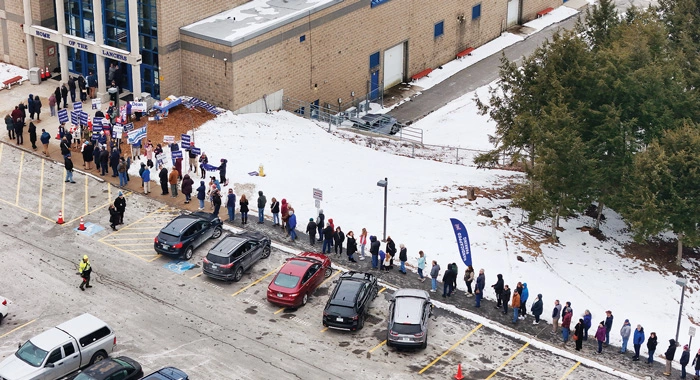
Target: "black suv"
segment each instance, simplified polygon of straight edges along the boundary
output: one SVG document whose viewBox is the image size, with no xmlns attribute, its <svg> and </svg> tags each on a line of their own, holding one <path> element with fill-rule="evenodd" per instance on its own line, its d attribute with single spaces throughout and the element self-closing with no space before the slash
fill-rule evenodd
<svg viewBox="0 0 700 380">
<path fill-rule="evenodd" d="M 192 258 L 194 250 L 205 242 L 210 238 L 219 238 L 223 233 L 222 227 L 223 223 L 218 217 L 214 216 L 210 213 L 200 212 L 195 213 L 180 215 L 173 220 L 165 227 L 160 232 L 154 240 L 154 248 L 158 253 L 171 256 L 181 256 L 188 260 Z"/>
<path fill-rule="evenodd" d="M 237 282 L 242 278 L 244 272 L 254 265 L 258 260 L 268 258 L 271 252 L 271 239 L 262 233 L 250 231 L 235 235 L 227 235 L 209 251 L 207 255 L 203 260 L 203 273 L 212 278 Z"/>
<path fill-rule="evenodd" d="M 323 314 L 323 325 L 331 328 L 348 330 L 353 331 L 362 329 L 370 303 L 378 294 L 378 287 L 377 278 L 373 274 L 356 272 L 351 272 L 343 273 L 337 283 L 325 307 Z"/>
</svg>

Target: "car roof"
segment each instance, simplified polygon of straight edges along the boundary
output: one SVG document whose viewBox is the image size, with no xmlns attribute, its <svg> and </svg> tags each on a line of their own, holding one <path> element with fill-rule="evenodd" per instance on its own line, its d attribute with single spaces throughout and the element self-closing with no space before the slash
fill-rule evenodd
<svg viewBox="0 0 700 380">
<path fill-rule="evenodd" d="M 115 358 L 107 358 L 96 363 L 83 370 L 82 374 L 83 373 L 92 377 L 99 378 L 104 378 L 121 369 L 125 367 L 113 359 Z M 124 357 L 119 357 L 115 359 L 122 360 L 131 364 L 132 360 Z"/>
<path fill-rule="evenodd" d="M 227 257 L 239 247 L 246 243 L 247 239 L 235 236 L 228 235 L 222 239 L 212 248 L 209 250 L 208 254 L 221 257 Z"/>
<path fill-rule="evenodd" d="M 251 240 L 256 240 L 258 241 L 265 240 L 269 239 L 268 236 L 260 232 L 256 231 L 245 231 L 232 236 L 250 239 Z"/>
<path fill-rule="evenodd" d="M 88 313 L 85 313 L 61 324 L 57 326 L 57 328 L 79 339 L 83 333 L 90 333 L 108 325 L 105 322 L 94 316 Z"/>
<path fill-rule="evenodd" d="M 395 297 L 393 298 L 404 297 L 416 297 L 423 298 L 430 301 L 430 297 L 428 292 L 424 290 L 420 289 L 398 289 L 398 290 L 394 292 L 393 296 Z"/>
<path fill-rule="evenodd" d="M 344 273 L 341 275 L 341 279 L 358 281 L 363 282 L 372 282 L 375 278 L 374 274 L 369 273 L 357 272 L 353 271 L 349 271 L 349 272 Z"/>
<path fill-rule="evenodd" d="M 317 263 L 315 260 L 301 257 L 291 257 L 278 272 L 298 276 L 303 276 L 309 267 Z"/>
<path fill-rule="evenodd" d="M 46 351 L 49 351 L 53 349 L 57 346 L 64 343 L 70 338 L 68 334 L 56 328 L 51 328 L 30 339 L 31 342 L 37 347 Z"/>
<path fill-rule="evenodd" d="M 341 278 L 338 283 L 336 289 L 333 299 L 331 300 L 331 304 L 335 305 L 350 306 L 354 305 L 356 299 L 360 288 L 363 286 L 364 281 L 355 281 L 351 279 L 345 279 Z"/>
<path fill-rule="evenodd" d="M 401 324 L 420 324 L 423 313 L 423 306 L 427 299 L 421 297 L 405 296 L 395 298 L 394 315 L 394 322 Z"/>
<path fill-rule="evenodd" d="M 141 380 L 184 380 L 189 378 L 186 373 L 176 368 L 172 367 L 165 367 L 147 376 L 142 378 Z"/>
<path fill-rule="evenodd" d="M 186 215 L 181 215 L 172 220 L 168 225 L 161 229 L 161 232 L 171 235 L 176 236 L 180 236 L 184 230 L 190 226 L 197 221 L 203 219 L 193 214 L 184 214 Z"/>
</svg>

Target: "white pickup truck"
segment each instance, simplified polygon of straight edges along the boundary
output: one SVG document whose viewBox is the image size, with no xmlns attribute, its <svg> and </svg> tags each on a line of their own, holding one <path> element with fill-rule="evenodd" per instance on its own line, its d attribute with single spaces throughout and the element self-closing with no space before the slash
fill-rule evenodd
<svg viewBox="0 0 700 380">
<path fill-rule="evenodd" d="M 114 331 L 103 321 L 89 314 L 83 314 L 46 331 L 32 338 L 20 346 L 14 354 L 0 362 L 0 380 L 56 380 L 106 358 L 116 345 L 116 337 Z"/>
</svg>

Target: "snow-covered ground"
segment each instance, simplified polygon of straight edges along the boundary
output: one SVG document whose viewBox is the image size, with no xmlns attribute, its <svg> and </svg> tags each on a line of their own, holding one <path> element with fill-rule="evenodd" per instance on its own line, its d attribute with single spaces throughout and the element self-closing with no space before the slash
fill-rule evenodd
<svg viewBox="0 0 700 380">
<path fill-rule="evenodd" d="M 224 157 L 229 160 L 228 175 L 238 196 L 245 194 L 254 205 L 257 191 L 262 189 L 268 198 L 287 199 L 296 210 L 299 230 L 303 230 L 309 218 L 317 216 L 311 189 L 318 188 L 323 191 L 322 209 L 345 231 L 354 230 L 357 234 L 364 226 L 373 235 L 382 236 L 383 189 L 375 185 L 378 180 L 388 177 L 388 234 L 397 242 L 407 245 L 411 264 L 415 265 L 418 250 L 426 251 L 428 261 L 437 260 L 443 268 L 447 263 L 456 262 L 464 272 L 449 218 L 461 219 L 469 231 L 475 269 L 485 268 L 488 286 L 495 282 L 496 274 L 501 273 L 512 288 L 519 280 L 528 283 L 531 298 L 542 292 L 548 314 L 555 299 L 571 302 L 577 319 L 585 309 L 590 309 L 595 324 L 604 319 L 604 311 L 610 309 L 616 317 L 611 339 L 620 342 L 618 330 L 628 317 L 633 325 L 642 324 L 647 332 L 656 331 L 661 345 L 674 336 L 680 289 L 674 282 L 676 277 L 654 270 L 644 270 L 654 264 L 632 260 L 621 255 L 623 244 L 631 240 L 620 217 L 608 210 L 602 230 L 608 240 L 602 241 L 576 228 L 593 225 L 593 220 L 585 216 L 562 221 L 561 244 L 532 244 L 517 227 L 521 219 L 521 210 L 509 207 L 509 200 L 500 198 L 496 192 L 490 199 L 482 197 L 473 202 L 467 202 L 465 186 L 475 186 L 487 192 L 523 178 L 521 174 L 499 170 L 483 170 L 433 161 L 408 158 L 361 146 L 326 131 L 312 122 L 288 113 L 234 115 L 228 112 L 196 129 L 195 140 L 213 163 Z M 688 316 L 698 314 L 697 295 L 687 292 L 680 335 L 685 336 L 689 325 Z M 471 136 L 474 146 L 485 147 L 485 132 Z M 474 107 L 462 107 L 463 112 L 455 119 L 469 120 Z M 457 135 L 459 126 L 456 122 L 442 125 Z M 263 164 L 266 177 L 249 176 Z M 483 207 L 493 212 L 493 219 L 478 215 Z M 494 296 L 487 286 L 487 298 Z M 697 291 L 697 283 L 690 285 Z"/>
<path fill-rule="evenodd" d="M 1 83 L 4 81 L 17 76 L 22 76 L 24 80 L 28 80 L 29 73 L 27 69 L 20 68 L 20 67 L 9 64 L 8 63 L 0 62 L 0 90 L 5 86 Z"/>
</svg>

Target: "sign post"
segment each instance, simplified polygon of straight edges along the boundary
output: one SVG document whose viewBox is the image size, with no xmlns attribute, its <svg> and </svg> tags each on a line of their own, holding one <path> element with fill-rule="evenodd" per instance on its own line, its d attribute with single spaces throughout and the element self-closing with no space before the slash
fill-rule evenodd
<svg viewBox="0 0 700 380">
<path fill-rule="evenodd" d="M 689 338 L 690 336 L 688 347 L 689 347 L 689 351 L 691 350 L 692 342 L 692 340 L 696 333 L 696 329 L 694 326 L 690 326 L 689 329 Z"/>
<path fill-rule="evenodd" d="M 323 199 L 323 194 L 322 190 L 317 188 L 313 188 L 313 197 L 315 201 L 315 206 L 317 210 L 317 215 L 320 208 L 321 202 Z"/>
</svg>

